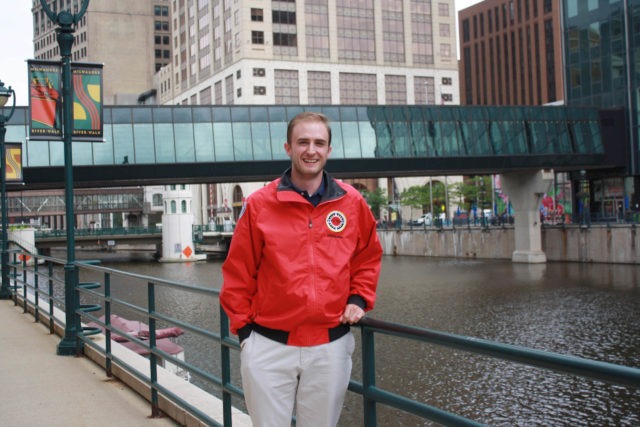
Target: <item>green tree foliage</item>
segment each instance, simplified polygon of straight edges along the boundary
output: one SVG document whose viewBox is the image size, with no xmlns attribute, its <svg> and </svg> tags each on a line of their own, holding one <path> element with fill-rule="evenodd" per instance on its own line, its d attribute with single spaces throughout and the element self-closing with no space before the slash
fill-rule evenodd
<svg viewBox="0 0 640 427">
<path fill-rule="evenodd" d="M 452 200 L 470 213 L 474 205 L 479 209 L 484 209 L 491 208 L 492 192 L 491 176 L 473 176 L 465 178 L 462 182 L 452 184 L 451 189 Z"/>
<path fill-rule="evenodd" d="M 380 209 L 382 205 L 387 205 L 388 201 L 387 197 L 384 192 L 382 188 L 378 188 L 373 191 L 369 191 L 365 189 L 361 191 L 361 193 L 367 202 L 370 207 L 375 218 L 378 219 L 380 218 Z"/>
<path fill-rule="evenodd" d="M 401 202 L 403 205 L 408 206 L 425 211 L 430 211 L 432 204 L 435 212 L 440 212 L 440 207 L 445 204 L 445 198 L 444 183 L 437 181 L 433 181 L 431 185 L 428 182 L 426 185 L 410 187 L 404 190 L 400 196 Z"/>
</svg>

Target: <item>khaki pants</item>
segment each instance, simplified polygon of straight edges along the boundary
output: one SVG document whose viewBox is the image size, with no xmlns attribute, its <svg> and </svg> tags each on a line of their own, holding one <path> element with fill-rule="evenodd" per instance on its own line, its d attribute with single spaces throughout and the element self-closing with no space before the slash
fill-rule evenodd
<svg viewBox="0 0 640 427">
<path fill-rule="evenodd" d="M 241 355 L 241 374 L 246 403 L 254 427 L 281 427 L 290 426 L 295 402 L 297 427 L 336 427 L 339 418 L 352 369 L 352 355 L 355 343 L 351 332 L 335 341 L 321 345 L 308 347 L 288 346 L 252 332 L 243 344 Z"/>
</svg>

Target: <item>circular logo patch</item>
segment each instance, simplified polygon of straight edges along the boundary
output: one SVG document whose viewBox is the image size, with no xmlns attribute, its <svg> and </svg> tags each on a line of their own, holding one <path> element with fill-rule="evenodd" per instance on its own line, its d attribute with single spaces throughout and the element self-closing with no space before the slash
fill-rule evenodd
<svg viewBox="0 0 640 427">
<path fill-rule="evenodd" d="M 342 212 L 338 211 L 332 211 L 327 215 L 326 220 L 326 224 L 329 229 L 334 232 L 339 232 L 343 231 L 347 224 L 347 220 L 345 216 Z"/>
</svg>

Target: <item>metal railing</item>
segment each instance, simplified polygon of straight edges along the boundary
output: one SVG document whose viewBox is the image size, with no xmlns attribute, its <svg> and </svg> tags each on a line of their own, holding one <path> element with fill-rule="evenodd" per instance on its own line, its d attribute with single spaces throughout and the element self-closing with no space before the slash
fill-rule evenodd
<svg viewBox="0 0 640 427">
<path fill-rule="evenodd" d="M 210 324 L 197 324 L 175 317 L 177 313 L 160 313 L 157 308 L 157 301 L 166 290 L 174 299 L 185 293 L 194 293 L 200 298 L 218 299 L 219 290 L 102 267 L 93 262 L 79 261 L 75 263 L 83 276 L 75 292 L 76 300 L 72 302 L 77 321 L 77 353 L 81 354 L 85 345 L 105 355 L 107 376 L 111 376 L 113 362 L 136 377 L 150 388 L 152 416 L 160 414 L 159 394 L 193 415 L 203 423 L 213 426 L 232 426 L 232 409 L 235 403 L 242 407 L 243 392 L 239 384 L 238 364 L 231 351 L 239 351 L 238 341 L 229 334 L 228 320 L 222 309 L 211 315 Z M 482 424 L 379 387 L 377 382 L 375 335 L 387 335 L 416 342 L 437 345 L 562 373 L 640 389 L 640 369 L 510 345 L 368 318 L 364 318 L 358 325 L 361 331 L 362 383 L 351 379 L 348 390 L 363 396 L 363 424 L 368 427 L 377 426 L 377 405 L 382 404 L 448 426 L 477 426 Z M 37 321 L 47 316 L 51 334 L 59 321 L 54 309 L 66 310 L 69 303 L 56 296 L 64 285 L 62 271 L 65 261 L 14 250 L 10 266 L 13 283 L 10 287 L 15 304 L 23 303 L 25 312 L 32 310 Z M 221 401 L 223 412 L 222 424 L 159 380 L 157 366 L 159 360 L 168 361 L 184 369 L 214 390 Z M 165 325 L 181 328 L 197 337 L 219 347 L 218 359 L 219 367 L 205 368 L 189 363 L 166 352 L 157 345 L 156 329 Z M 149 352 L 147 375 L 113 352 L 112 338 L 116 335 Z M 149 324 L 149 339 L 142 339 L 113 326 L 110 321 L 112 313 L 124 311 Z M 132 280 L 147 289 L 145 301 L 133 301 L 121 296 L 114 289 L 118 279 Z M 104 329 L 106 338 L 104 348 L 92 336 Z M 219 322 L 219 331 L 215 333 L 214 318 Z M 104 318 L 97 317 L 97 312 L 104 312 Z M 220 370 L 220 375 L 212 374 L 213 370 Z"/>
<path fill-rule="evenodd" d="M 97 236 L 132 235 L 162 235 L 162 228 L 155 226 L 148 226 L 146 227 L 124 227 L 102 228 L 86 228 L 74 230 L 75 236 Z M 35 231 L 35 239 L 54 238 L 62 238 L 66 237 L 66 229 L 39 229 Z"/>
</svg>

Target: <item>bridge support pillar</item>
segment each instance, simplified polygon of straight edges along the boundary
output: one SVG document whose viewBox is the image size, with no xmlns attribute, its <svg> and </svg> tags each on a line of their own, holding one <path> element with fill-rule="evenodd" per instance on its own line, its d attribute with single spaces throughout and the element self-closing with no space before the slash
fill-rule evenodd
<svg viewBox="0 0 640 427">
<path fill-rule="evenodd" d="M 501 174 L 501 185 L 503 190 L 508 196 L 514 210 L 515 216 L 514 226 L 515 230 L 515 249 L 512 255 L 512 262 L 533 263 L 543 263 L 547 261 L 546 255 L 542 250 L 541 225 L 539 208 L 542 198 L 549 189 L 553 181 L 553 170 L 541 170 L 537 171 L 523 171 Z"/>
</svg>

